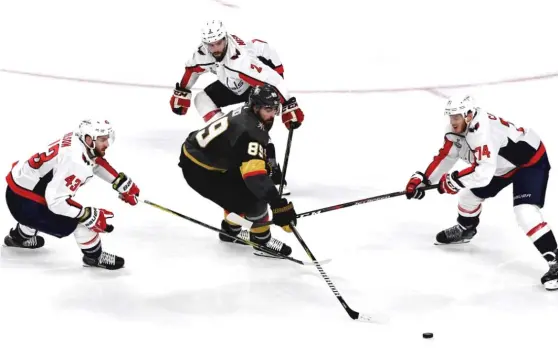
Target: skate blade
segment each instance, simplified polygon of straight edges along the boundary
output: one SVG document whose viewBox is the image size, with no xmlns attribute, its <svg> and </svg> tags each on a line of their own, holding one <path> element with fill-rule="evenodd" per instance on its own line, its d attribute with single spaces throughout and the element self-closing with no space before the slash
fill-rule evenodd
<svg viewBox="0 0 558 356">
<path fill-rule="evenodd" d="M 434 245 L 453 245 L 466 244 L 470 242 L 472 240 L 463 240 L 463 241 L 447 243 L 434 242 Z"/>
<path fill-rule="evenodd" d="M 558 280 L 551 280 L 553 281 L 548 281 L 545 283 L 544 284 L 545 289 L 551 291 L 553 291 L 558 290 Z"/>
<path fill-rule="evenodd" d="M 253 254 L 257 256 L 262 257 L 274 259 L 284 259 L 284 257 L 279 256 L 271 255 L 262 251 L 254 251 Z"/>
<path fill-rule="evenodd" d="M 330 258 L 328 259 L 322 260 L 314 262 L 312 261 L 300 261 L 302 265 L 307 266 L 315 266 L 316 262 L 321 265 L 325 265 L 331 262 L 333 260 Z M 286 259 L 283 257 L 270 255 L 264 252 L 257 251 L 253 251 L 254 255 L 261 257 L 275 259 L 281 259 L 279 260 Z"/>
<path fill-rule="evenodd" d="M 105 266 L 100 265 L 98 266 L 94 266 L 83 263 L 82 262 L 83 267 L 95 269 L 96 268 L 101 270 L 112 271 L 117 271 L 122 270 L 127 266 L 125 265 L 117 269 L 111 269 Z"/>
</svg>

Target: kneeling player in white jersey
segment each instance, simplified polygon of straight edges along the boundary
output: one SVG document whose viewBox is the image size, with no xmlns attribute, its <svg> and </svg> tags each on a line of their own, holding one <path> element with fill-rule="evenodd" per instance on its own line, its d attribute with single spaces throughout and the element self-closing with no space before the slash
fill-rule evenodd
<svg viewBox="0 0 558 356">
<path fill-rule="evenodd" d="M 539 137 L 532 129 L 519 127 L 475 106 L 472 96 L 457 96 L 449 99 L 445 111 L 450 120 L 443 147 L 424 173 L 416 172 L 409 181 L 406 188 L 407 198 L 423 199 L 425 192 L 422 188 L 427 184 L 439 182 L 439 193 L 459 194 L 457 224 L 437 234 L 436 239 L 438 244 L 466 243 L 476 235 L 483 201 L 496 195 L 508 185 L 513 184 L 513 200 L 515 216 L 518 224 L 532 241 L 545 260 L 549 263 L 549 271 L 540 279 L 547 290 L 558 290 L 557 243 L 552 231 L 542 216 L 541 209 L 544 205 L 550 165 L 544 145 Z M 459 158 L 471 164 L 467 169 L 447 173 Z"/>
<path fill-rule="evenodd" d="M 41 248 L 44 244 L 44 238 L 36 234 L 41 232 L 61 238 L 73 234 L 83 253 L 83 261 L 86 265 L 111 269 L 118 269 L 124 266 L 124 259 L 102 250 L 100 233 L 112 232 L 113 226 L 107 223 L 107 219 L 112 218 L 113 214 L 105 209 L 93 207 L 83 207 L 72 199 L 79 188 L 95 175 L 111 184 L 124 202 L 134 205 L 138 202 L 139 190 L 135 183 L 123 173 L 118 173 L 104 158 L 106 149 L 114 142 L 114 133 L 111 124 L 107 121 L 83 120 L 76 132 L 70 132 L 49 145 L 45 151 L 15 163 L 6 178 L 8 185 L 6 193 L 6 203 L 12 215 L 19 224 L 9 232 L 4 241 L 7 246 L 30 249 Z"/>
<path fill-rule="evenodd" d="M 304 114 L 298 105 L 295 97 L 290 96 L 283 78 L 284 74 L 283 66 L 276 51 L 265 41 L 254 39 L 246 43 L 237 36 L 227 32 L 222 22 L 217 20 L 207 21 L 202 31 L 202 42 L 194 53 L 191 59 L 187 61 L 184 73 L 180 83 L 176 83 L 176 88 L 170 100 L 170 105 L 173 112 L 179 115 L 185 115 L 190 107 L 192 94 L 190 90 L 202 74 L 211 72 L 217 76 L 217 80 L 209 85 L 194 97 L 194 104 L 199 114 L 206 122 L 216 116 L 223 116 L 221 109 L 230 105 L 248 102 L 252 87 L 268 84 L 274 87 L 281 96 L 282 110 L 282 119 L 287 128 L 299 128 L 304 119 Z M 282 177 L 280 166 L 277 161 L 274 145 L 270 142 L 266 147 L 269 165 L 271 169 L 271 177 L 276 185 L 280 184 Z M 273 124 L 272 120 L 269 125 Z"/>
</svg>

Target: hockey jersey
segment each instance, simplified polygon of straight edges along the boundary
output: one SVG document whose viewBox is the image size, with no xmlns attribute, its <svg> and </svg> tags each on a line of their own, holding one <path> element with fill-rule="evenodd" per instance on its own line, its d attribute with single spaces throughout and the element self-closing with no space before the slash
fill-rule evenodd
<svg viewBox="0 0 558 356">
<path fill-rule="evenodd" d="M 6 178 L 8 185 L 14 193 L 41 204 L 47 205 L 50 210 L 56 214 L 76 218 L 80 216 L 83 207 L 73 199 L 79 188 L 85 184 L 95 175 L 110 183 L 119 175 L 106 160 L 101 157 L 91 160 L 86 151 L 86 146 L 80 141 L 76 132 L 69 132 L 60 139 L 50 144 L 44 152 L 38 153 L 27 159 L 15 162 L 10 172 Z"/>
<path fill-rule="evenodd" d="M 208 51 L 202 43 L 186 64 L 185 72 L 179 86 L 191 89 L 201 74 L 210 72 L 216 75 L 219 81 L 237 95 L 243 94 L 251 87 L 266 83 L 275 87 L 282 96 L 283 101 L 290 99 L 283 77 L 283 66 L 276 51 L 271 48 L 266 42 L 255 39 L 250 42 L 245 42 L 237 36 L 228 34 L 227 39 L 227 47 L 225 55 L 221 61 L 217 61 Z"/>
<path fill-rule="evenodd" d="M 181 159 L 187 159 L 205 169 L 223 173 L 230 170 L 238 170 L 248 188 L 257 198 L 269 202 L 280 199 L 279 194 L 273 182 L 269 176 L 266 166 L 266 147 L 269 141 L 269 135 L 267 130 L 249 106 L 244 106 L 236 109 L 219 119 L 214 121 L 202 129 L 191 132 L 183 144 Z"/>
<path fill-rule="evenodd" d="M 534 165 L 545 154 L 545 148 L 538 134 L 531 129 L 515 126 L 514 124 L 481 109 L 478 109 L 465 134 L 456 134 L 451 132 L 451 125 L 448 125 L 443 146 L 425 171 L 425 175 L 431 183 L 437 183 L 443 174 L 449 171 L 459 158 L 471 165 L 458 173 L 459 181 L 467 188 L 475 188 L 487 186 L 494 176 L 507 178 L 512 176 L 518 169 Z"/>
</svg>

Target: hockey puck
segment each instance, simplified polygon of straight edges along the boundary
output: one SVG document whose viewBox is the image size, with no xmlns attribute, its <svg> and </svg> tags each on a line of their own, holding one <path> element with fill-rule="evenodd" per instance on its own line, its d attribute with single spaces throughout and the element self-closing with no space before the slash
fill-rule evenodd
<svg viewBox="0 0 558 356">
<path fill-rule="evenodd" d="M 426 332 L 428 333 L 424 333 L 422 334 L 423 338 L 428 339 L 433 338 L 433 333 L 432 333 Z"/>
</svg>

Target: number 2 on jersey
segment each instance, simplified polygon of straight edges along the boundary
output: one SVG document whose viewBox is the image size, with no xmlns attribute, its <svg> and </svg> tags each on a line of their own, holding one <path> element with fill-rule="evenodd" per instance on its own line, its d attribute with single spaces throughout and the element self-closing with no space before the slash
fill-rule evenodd
<svg viewBox="0 0 558 356">
<path fill-rule="evenodd" d="M 255 65 L 256 64 L 251 64 L 251 69 L 253 69 L 257 71 L 259 73 L 261 73 L 263 68 Z"/>
<path fill-rule="evenodd" d="M 215 138 L 227 130 L 228 126 L 228 117 L 226 116 L 222 118 L 215 121 L 207 126 L 196 134 L 196 139 L 200 147 L 204 148 Z"/>
</svg>

